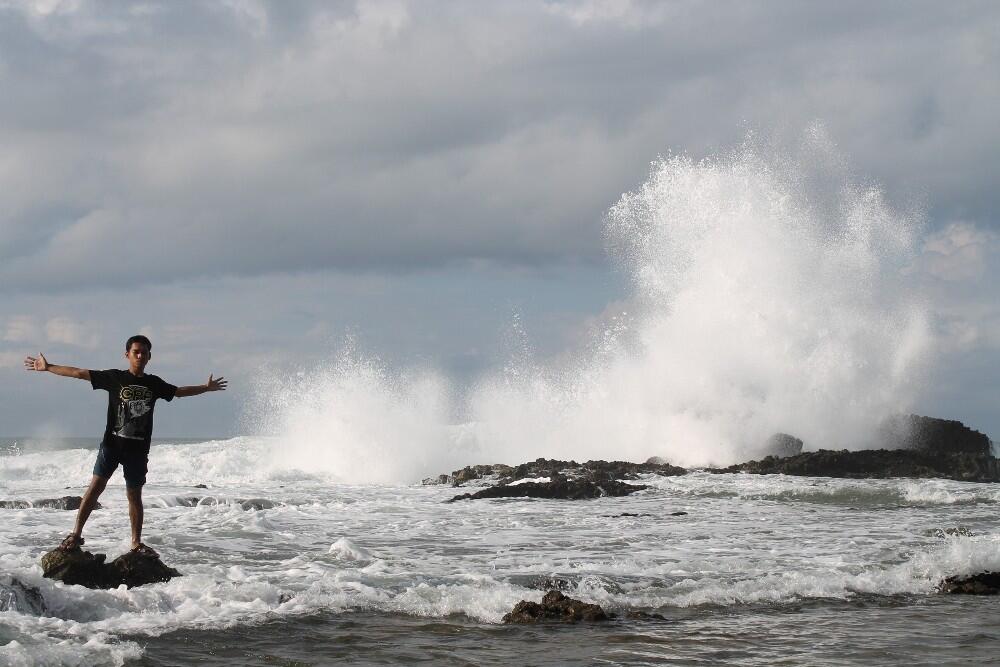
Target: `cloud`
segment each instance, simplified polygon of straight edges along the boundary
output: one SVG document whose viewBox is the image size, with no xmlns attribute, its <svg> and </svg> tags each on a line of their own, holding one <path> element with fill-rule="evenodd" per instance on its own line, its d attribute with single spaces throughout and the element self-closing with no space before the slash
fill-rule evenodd
<svg viewBox="0 0 1000 667">
<path fill-rule="evenodd" d="M 474 262 L 535 266 L 564 262 L 604 262 L 600 217 L 619 194 L 641 182 L 650 159 L 671 148 L 700 155 L 736 142 L 748 127 L 795 134 L 819 116 L 853 162 L 893 192 L 923 196 L 935 217 L 997 227 L 993 214 L 1000 200 L 990 176 L 1000 135 L 993 117 L 1000 85 L 1000 8 L 987 2 L 954 8 L 930 2 L 905 12 L 868 2 L 813 5 L 747 2 L 725 13 L 703 4 L 553 2 L 468 4 L 395 2 L 146 4 L 137 6 L 45 1 L 32 6 L 0 4 L 0 80 L 6 100 L 0 111 L 0 290 L 69 290 L 101 285 L 119 288 L 203 276 L 252 275 L 309 270 L 414 271 Z"/>
<path fill-rule="evenodd" d="M 21 343 L 34 341 L 38 339 L 38 335 L 39 329 L 34 317 L 27 315 L 15 315 L 7 319 L 3 340 L 7 342 L 16 343 Z"/>
<path fill-rule="evenodd" d="M 48 320 L 45 325 L 45 334 L 49 342 L 90 349 L 96 349 L 100 342 L 100 336 L 89 326 L 67 317 L 57 317 Z"/>
<path fill-rule="evenodd" d="M 931 276 L 948 281 L 973 281 L 983 277 L 990 261 L 996 261 L 1000 254 L 1000 236 L 994 230 L 978 228 L 975 224 L 964 222 L 952 222 L 943 229 L 930 235 L 925 242 L 922 257 L 925 269 Z"/>
</svg>

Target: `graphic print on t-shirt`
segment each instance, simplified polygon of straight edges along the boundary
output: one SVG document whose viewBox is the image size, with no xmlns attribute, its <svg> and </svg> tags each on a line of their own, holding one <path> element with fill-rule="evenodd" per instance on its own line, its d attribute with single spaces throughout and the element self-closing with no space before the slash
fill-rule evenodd
<svg viewBox="0 0 1000 667">
<path fill-rule="evenodd" d="M 121 388 L 119 399 L 118 415 L 115 427 L 115 432 L 120 438 L 137 439 L 141 440 L 147 438 L 151 430 L 150 420 L 154 397 L 152 390 L 144 386 L 138 385 L 128 385 Z"/>
</svg>

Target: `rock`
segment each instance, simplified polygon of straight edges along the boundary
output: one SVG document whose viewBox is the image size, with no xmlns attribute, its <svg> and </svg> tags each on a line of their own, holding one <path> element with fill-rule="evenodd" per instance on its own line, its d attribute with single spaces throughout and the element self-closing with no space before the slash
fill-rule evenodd
<svg viewBox="0 0 1000 667">
<path fill-rule="evenodd" d="M 675 476 L 687 474 L 686 469 L 664 463 L 636 463 L 624 461 L 615 461 L 591 460 L 581 464 L 574 461 L 551 460 L 540 458 L 532 462 L 521 464 L 511 469 L 499 479 L 501 483 L 509 483 L 520 479 L 546 477 L 554 480 L 559 477 L 565 477 L 572 480 L 602 481 L 608 479 L 617 480 L 638 478 L 640 474 L 657 474 L 663 476 Z"/>
<path fill-rule="evenodd" d="M 205 484 L 201 483 L 202 484 L 197 484 L 192 488 L 206 489 L 209 487 Z"/>
<path fill-rule="evenodd" d="M 954 576 L 944 579 L 938 586 L 939 591 L 943 593 L 954 594 L 979 595 L 995 595 L 1000 594 L 1000 572 L 984 572 L 967 576 Z"/>
<path fill-rule="evenodd" d="M 424 478 L 422 481 L 422 485 L 435 485 L 452 484 L 454 480 L 453 480 L 452 476 L 445 474 L 441 474 L 435 477 Z"/>
<path fill-rule="evenodd" d="M 4 500 L 0 502 L 0 509 L 26 509 L 31 507 L 31 502 L 24 500 Z"/>
<path fill-rule="evenodd" d="M 946 478 L 960 481 L 987 482 L 1000 481 L 1000 460 L 990 456 L 967 454 L 948 454 L 914 450 L 872 450 L 850 451 L 819 450 L 784 458 L 770 456 L 758 461 L 752 461 L 720 469 L 708 469 L 712 472 L 721 473 L 746 472 L 756 474 L 784 474 L 800 476 L 821 476 L 843 478 L 882 478 L 899 477 L 922 478 Z"/>
<path fill-rule="evenodd" d="M 78 496 L 65 496 L 60 498 L 42 499 L 36 501 L 14 500 L 0 501 L 0 509 L 16 509 L 39 508 L 47 508 L 63 510 L 78 510 L 82 502 L 82 497 Z M 102 509 L 101 503 L 96 503 L 95 509 Z"/>
<path fill-rule="evenodd" d="M 34 502 L 33 506 L 37 508 L 48 508 L 64 510 L 78 510 L 82 502 L 82 497 L 78 496 L 64 496 L 60 498 L 50 499 L 42 499 Z M 95 509 L 101 508 L 99 504 Z"/>
<path fill-rule="evenodd" d="M 453 486 L 459 486 L 467 482 L 495 475 L 504 475 L 510 473 L 511 467 L 503 464 L 491 464 L 489 465 L 481 465 L 469 466 L 455 471 L 450 475 Z"/>
<path fill-rule="evenodd" d="M 277 504 L 271 500 L 258 498 L 256 499 L 240 500 L 236 501 L 239 503 L 243 510 L 258 510 L 271 509 L 277 506 Z"/>
<path fill-rule="evenodd" d="M 166 581 L 182 574 L 175 569 L 165 565 L 158 556 L 150 556 L 129 552 L 106 565 L 106 554 L 96 554 L 77 548 L 69 550 L 54 549 L 43 555 L 41 561 L 44 577 L 61 581 L 66 584 L 83 586 L 94 589 L 111 589 L 123 584 L 130 588 L 147 584 Z"/>
<path fill-rule="evenodd" d="M 803 443 L 801 439 L 785 433 L 774 433 L 764 444 L 764 450 L 766 456 L 788 457 L 802 453 Z"/>
<path fill-rule="evenodd" d="M 609 620 L 611 616 L 604 611 L 599 605 L 585 603 L 579 600 L 573 599 L 556 590 L 550 590 L 542 599 L 541 604 L 522 600 L 507 614 L 503 617 L 502 622 L 506 624 L 525 624 L 549 621 L 577 623 L 581 621 L 592 622 Z"/>
<path fill-rule="evenodd" d="M 118 579 L 115 572 L 105 564 L 106 554 L 95 554 L 78 548 L 68 550 L 55 549 L 47 553 L 42 557 L 41 562 L 44 577 L 57 580 L 70 585 L 81 585 L 89 588 L 102 589 L 115 588 L 118 584 Z"/>
<path fill-rule="evenodd" d="M 906 449 L 948 454 L 970 454 L 987 456 L 992 455 L 991 442 L 987 436 L 966 426 L 962 422 L 908 414 L 890 417 L 883 422 L 877 432 L 877 444 L 887 449 Z"/>
<path fill-rule="evenodd" d="M 47 615 L 48 611 L 41 593 L 38 588 L 30 586 L 11 576 L 0 576 L 0 612 L 7 611 L 12 611 L 39 616 Z"/>
<path fill-rule="evenodd" d="M 125 584 L 128 588 L 132 588 L 148 584 L 169 581 L 172 577 L 182 576 L 180 572 L 164 564 L 158 556 L 152 556 L 129 552 L 115 559 L 109 566 L 117 573 L 121 583 Z"/>
<path fill-rule="evenodd" d="M 617 497 L 624 496 L 648 488 L 644 485 L 631 485 L 611 479 L 606 479 L 599 482 L 587 480 L 568 480 L 563 477 L 547 482 L 527 482 L 515 485 L 502 485 L 485 488 L 475 493 L 458 495 L 445 502 L 488 498 L 525 497 L 572 500 L 589 499 L 608 496 Z"/>
</svg>

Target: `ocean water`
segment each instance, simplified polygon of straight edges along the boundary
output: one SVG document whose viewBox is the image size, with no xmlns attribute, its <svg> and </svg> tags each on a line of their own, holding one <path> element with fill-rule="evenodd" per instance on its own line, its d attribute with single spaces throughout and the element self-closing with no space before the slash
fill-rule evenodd
<svg viewBox="0 0 1000 667">
<path fill-rule="evenodd" d="M 0 612 L 0 665 L 205 665 L 446 664 L 986 664 L 1000 651 L 1000 622 L 994 599 L 942 596 L 934 588 L 944 576 L 1000 568 L 1000 486 L 934 480 L 849 480 L 693 473 L 683 477 L 642 479 L 650 488 L 628 497 L 575 502 L 520 499 L 442 503 L 456 492 L 450 487 L 407 484 L 358 485 L 340 482 L 326 474 L 267 462 L 274 438 L 239 438 L 152 447 L 144 539 L 185 575 L 169 582 L 130 590 L 92 591 L 43 579 L 37 559 L 69 530 L 75 513 L 48 509 L 0 510 L 0 571 L 40 589 L 47 608 L 45 615 Z M 13 453 L 0 457 L 0 480 L 5 498 L 37 499 L 79 492 L 96 452 L 76 449 Z M 621 615 L 601 625 L 512 627 L 498 622 L 521 599 L 538 600 L 552 586 Z M 114 477 L 86 529 L 87 548 L 114 556 L 127 549 L 128 523 L 122 480 Z M 625 619 L 628 611 L 644 611 L 664 618 Z M 249 499 L 270 501 L 266 510 L 240 503 Z"/>
</svg>

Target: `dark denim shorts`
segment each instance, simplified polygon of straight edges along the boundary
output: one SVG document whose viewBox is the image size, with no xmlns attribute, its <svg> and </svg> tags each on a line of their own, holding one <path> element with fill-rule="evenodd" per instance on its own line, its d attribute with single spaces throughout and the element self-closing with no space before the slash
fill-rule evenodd
<svg viewBox="0 0 1000 667">
<path fill-rule="evenodd" d="M 126 442 L 121 444 L 115 443 L 102 442 L 93 471 L 94 475 L 107 479 L 111 476 L 120 464 L 123 470 L 126 486 L 130 488 L 142 487 L 146 482 L 149 446 L 141 441 L 133 443 Z"/>
</svg>

